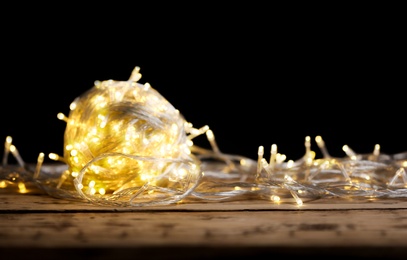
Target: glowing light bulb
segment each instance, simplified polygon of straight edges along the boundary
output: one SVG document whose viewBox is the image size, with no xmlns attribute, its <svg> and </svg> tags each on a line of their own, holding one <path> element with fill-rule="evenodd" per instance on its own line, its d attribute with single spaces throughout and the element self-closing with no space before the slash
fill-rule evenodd
<svg viewBox="0 0 407 260">
<path fill-rule="evenodd" d="M 353 160 L 357 160 L 357 156 L 355 152 L 347 145 L 344 145 L 342 148 L 342 149 L 347 155 L 348 156 Z"/>
<path fill-rule="evenodd" d="M 4 149 L 3 160 L 2 162 L 3 166 L 7 165 L 8 156 L 10 151 L 10 147 L 12 143 L 12 138 L 11 136 L 7 136 L 5 142 Z"/>
<path fill-rule="evenodd" d="M 271 147 L 270 154 L 270 158 L 269 163 L 271 168 L 274 168 L 276 162 L 277 150 L 277 146 L 276 144 L 272 144 Z"/>
<path fill-rule="evenodd" d="M 12 144 L 10 144 L 10 148 L 9 146 L 10 151 L 16 159 L 18 163 L 21 167 L 25 167 L 25 163 L 19 153 L 17 148 Z"/>
<path fill-rule="evenodd" d="M 18 184 L 19 192 L 22 193 L 27 193 L 28 191 L 26 188 L 25 184 L 23 182 L 19 182 Z"/>
<path fill-rule="evenodd" d="M 323 155 L 323 157 L 327 159 L 331 158 L 331 157 L 327 149 L 326 148 L 325 143 L 322 137 L 320 136 L 316 136 L 315 139 L 316 142 Z"/>
<path fill-rule="evenodd" d="M 33 178 L 35 179 L 38 178 L 39 175 L 41 170 L 42 165 L 44 160 L 44 155 L 45 157 L 44 153 L 39 153 L 37 160 L 37 163 L 36 168 L 34 172 Z"/>
<path fill-rule="evenodd" d="M 260 177 L 261 171 L 262 171 L 263 161 L 264 150 L 264 146 L 259 146 L 258 148 L 258 152 L 257 167 L 256 178 Z"/>
</svg>

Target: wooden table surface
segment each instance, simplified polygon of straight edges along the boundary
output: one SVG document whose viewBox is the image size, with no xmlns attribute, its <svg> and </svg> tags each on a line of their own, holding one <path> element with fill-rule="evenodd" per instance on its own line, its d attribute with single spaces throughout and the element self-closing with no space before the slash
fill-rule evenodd
<svg viewBox="0 0 407 260">
<path fill-rule="evenodd" d="M 300 206 L 288 203 L 277 204 L 265 201 L 254 200 L 208 203 L 181 203 L 173 205 L 136 208 L 132 207 L 117 208 L 93 205 L 83 202 L 59 199 L 43 194 L 19 194 L 0 191 L 0 259 L 40 256 L 44 259 L 223 259 L 233 257 L 250 257 L 250 259 L 272 259 L 299 256 L 324 258 L 333 256 L 338 257 L 376 259 L 407 259 L 407 200 L 394 199 L 365 201 L 334 199 L 324 199 L 309 201 Z"/>
</svg>

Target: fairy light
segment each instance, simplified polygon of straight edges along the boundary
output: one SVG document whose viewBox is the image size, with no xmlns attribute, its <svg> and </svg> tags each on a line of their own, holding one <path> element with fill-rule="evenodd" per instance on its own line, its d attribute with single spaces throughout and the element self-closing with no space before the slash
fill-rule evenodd
<svg viewBox="0 0 407 260">
<path fill-rule="evenodd" d="M 260 162 L 261 162 L 261 166 L 263 170 L 264 169 L 267 173 L 268 179 L 271 179 L 273 174 L 273 169 L 271 169 L 269 164 L 267 163 L 266 159 L 262 158 Z"/>
<path fill-rule="evenodd" d="M 223 157 L 221 152 L 216 142 L 214 133 L 213 132 L 208 126 L 206 126 L 198 132 L 203 133 L 205 133 L 208 141 L 209 141 L 210 144 L 214 153 L 217 154 L 222 157 L 227 166 L 224 170 L 224 171 L 228 172 L 234 170 L 234 163 L 227 157 Z"/>
<path fill-rule="evenodd" d="M 15 147 L 12 143 L 9 148 L 11 153 L 12 153 L 15 158 L 20 166 L 23 167 L 25 167 L 25 163 L 19 153 L 19 152 L 16 147 Z"/>
<path fill-rule="evenodd" d="M 331 157 L 325 145 L 325 143 L 322 137 L 318 135 L 318 136 L 315 137 L 315 140 L 323 156 L 323 158 L 327 159 L 331 158 Z"/>
<path fill-rule="evenodd" d="M 294 165 L 294 160 L 288 160 L 286 166 L 288 168 L 292 168 Z"/>
<path fill-rule="evenodd" d="M 311 140 L 310 136 L 306 136 L 305 139 L 304 145 L 306 150 L 305 151 L 304 160 L 306 167 L 304 177 L 305 180 L 309 179 L 310 174 L 311 174 L 310 170 L 310 166 L 312 165 L 315 154 L 311 149 Z"/>
<path fill-rule="evenodd" d="M 259 146 L 258 149 L 258 153 L 257 168 L 256 177 L 257 179 L 260 175 L 262 170 L 263 163 L 264 147 L 265 146 Z"/>
<path fill-rule="evenodd" d="M 284 154 L 278 153 L 277 152 L 276 157 L 275 161 L 276 159 L 276 164 L 280 165 L 281 164 L 287 159 L 286 155 Z"/>
<path fill-rule="evenodd" d="M 274 168 L 276 162 L 277 154 L 277 146 L 276 144 L 272 144 L 271 147 L 270 153 L 270 157 L 269 164 L 272 169 Z"/>
<path fill-rule="evenodd" d="M 38 178 L 40 173 L 41 169 L 44 159 L 45 156 L 43 152 L 39 153 L 37 160 L 37 162 L 33 177 L 34 179 Z"/>
<path fill-rule="evenodd" d="M 4 148 L 4 152 L 2 164 L 3 166 L 7 165 L 8 156 L 10 152 L 10 147 L 12 143 L 12 138 L 11 136 L 7 136 L 5 142 Z"/>
<path fill-rule="evenodd" d="M 281 199 L 279 196 L 275 195 L 271 195 L 270 198 L 270 200 L 275 201 L 273 202 L 278 203 L 282 200 Z"/>
<path fill-rule="evenodd" d="M 306 165 L 311 165 L 315 156 L 315 152 L 311 150 L 311 140 L 310 136 L 306 136 L 304 145 L 306 149 L 304 157 L 305 159 Z"/>
<path fill-rule="evenodd" d="M 379 156 L 380 154 L 380 145 L 378 144 L 377 143 L 374 147 L 373 155 L 375 156 Z"/>
<path fill-rule="evenodd" d="M 19 193 L 27 193 L 28 191 L 26 188 L 25 184 L 22 182 L 20 182 L 18 183 Z"/>
<path fill-rule="evenodd" d="M 4 144 L 3 162 L 0 173 L 0 188 L 8 188 L 9 184 L 16 184 L 18 193 L 29 193 L 26 184 L 35 184 L 53 197 L 86 200 L 97 205 L 138 206 L 172 204 L 184 202 L 189 198 L 215 201 L 256 196 L 277 203 L 290 202 L 294 199 L 296 206 L 302 206 L 305 199 L 312 199 L 324 197 L 362 197 L 370 199 L 376 197 L 396 198 L 407 197 L 406 191 L 407 183 L 407 153 L 392 155 L 380 154 L 380 145 L 376 144 L 372 153 L 367 156 L 358 154 L 347 145 L 341 147 L 347 156 L 343 158 L 333 158 L 329 153 L 321 136 L 316 136 L 315 140 L 322 154 L 322 158 L 316 158 L 316 153 L 311 148 L 311 137 L 306 135 L 304 144 L 305 150 L 304 156 L 297 160 L 289 159 L 286 155 L 278 153 L 277 144 L 271 144 L 269 162 L 264 157 L 264 146 L 258 146 L 257 160 L 238 155 L 222 153 L 217 144 L 212 130 L 206 125 L 197 129 L 175 108 L 148 83 L 142 84 L 138 82 L 141 78 L 140 68 L 136 67 L 127 81 L 95 81 L 93 87 L 73 100 L 69 107 L 70 111 L 68 116 L 58 112 L 57 118 L 66 123 L 64 138 L 63 155 L 52 153 L 47 154 L 50 160 L 58 162 L 67 167 L 49 166 L 44 170 L 44 154 L 40 152 L 35 167 L 25 164 L 17 149 L 12 143 L 12 138 L 8 135 Z M 205 149 L 194 144 L 194 139 L 204 135 L 209 142 L 211 149 Z M 7 164 L 9 152 L 16 158 L 19 168 Z M 53 175 L 48 171 L 53 168 Z"/>
<path fill-rule="evenodd" d="M 63 121 L 68 122 L 68 118 L 62 113 L 61 112 L 57 114 L 57 118 Z"/>
<path fill-rule="evenodd" d="M 58 161 L 65 163 L 66 162 L 63 157 L 62 157 L 55 153 L 49 153 L 48 156 L 51 160 Z"/>
<path fill-rule="evenodd" d="M 342 148 L 342 149 L 346 154 L 348 156 L 353 160 L 357 160 L 357 156 L 355 152 L 347 145 L 344 145 Z"/>
<path fill-rule="evenodd" d="M 375 161 L 376 159 L 377 161 L 380 155 L 380 148 L 381 148 L 379 144 L 375 144 L 374 149 L 372 153 L 369 157 L 368 159 L 371 160 Z"/>
<path fill-rule="evenodd" d="M 69 170 L 65 170 L 61 175 L 56 186 L 57 189 L 61 189 L 61 188 L 64 183 L 68 178 L 68 177 L 70 174 Z M 50 158 L 52 158 L 51 156 Z M 56 195 L 55 193 L 54 195 Z"/>
</svg>

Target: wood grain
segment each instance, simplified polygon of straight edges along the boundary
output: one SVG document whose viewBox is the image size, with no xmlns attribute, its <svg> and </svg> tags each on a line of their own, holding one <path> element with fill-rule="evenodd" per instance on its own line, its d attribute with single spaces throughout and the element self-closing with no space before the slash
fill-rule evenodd
<svg viewBox="0 0 407 260">
<path fill-rule="evenodd" d="M 31 194 L 33 195 L 11 193 L 5 194 L 0 194 L 0 212 L 16 211 L 60 211 L 64 212 L 73 211 L 81 211 L 85 212 L 96 211 L 112 211 L 117 212 L 140 211 L 226 211 L 253 210 L 268 210 L 272 211 L 279 210 L 337 210 L 364 209 L 407 209 L 407 199 L 356 200 L 344 199 L 320 199 L 305 202 L 302 206 L 298 206 L 295 202 L 275 203 L 271 201 L 263 200 L 240 200 L 225 202 L 193 202 L 172 204 L 172 205 L 140 207 L 124 207 L 102 206 L 96 205 L 86 202 L 54 198 L 47 195 L 39 194 Z"/>
<path fill-rule="evenodd" d="M 353 210 L 336 212 L 328 211 L 273 211 L 201 212 L 128 212 L 114 213 L 110 212 L 102 213 L 98 212 L 80 213 L 40 213 L 20 214 L 6 213 L 0 215 L 1 242 L 2 246 L 59 247 L 103 247 L 110 246 L 114 247 L 145 246 L 168 246 L 172 245 L 187 246 L 206 245 L 229 246 L 312 246 L 316 247 L 337 246 L 407 246 L 407 210 Z"/>
<path fill-rule="evenodd" d="M 336 256 L 351 257 L 365 257 L 371 259 L 407 259 L 407 202 L 402 200 L 353 201 L 347 200 L 321 200 L 311 201 L 300 207 L 293 204 L 277 204 L 261 201 L 244 201 L 217 203 L 196 203 L 144 208 L 120 208 L 96 206 L 83 202 L 61 200 L 44 195 L 0 194 L 0 251 L 3 256 L 13 257 L 24 256 L 28 254 L 41 254 L 43 259 L 78 259 L 80 254 L 85 259 L 136 259 L 135 255 L 147 259 L 217 259 L 241 256 L 261 258 L 299 256 L 326 257 Z"/>
</svg>

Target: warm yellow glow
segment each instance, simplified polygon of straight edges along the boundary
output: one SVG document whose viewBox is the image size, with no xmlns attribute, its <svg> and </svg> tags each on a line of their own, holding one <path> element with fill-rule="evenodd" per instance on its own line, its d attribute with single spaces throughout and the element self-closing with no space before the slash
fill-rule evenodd
<svg viewBox="0 0 407 260">
<path fill-rule="evenodd" d="M 270 158 L 269 163 L 272 168 L 275 166 L 277 153 L 277 146 L 276 144 L 272 144 L 271 147 L 270 154 Z"/>
<path fill-rule="evenodd" d="M 306 159 L 306 163 L 307 165 L 311 165 L 313 162 L 313 161 L 315 158 L 316 153 L 313 151 L 309 151 L 309 152 L 305 158 Z"/>
<path fill-rule="evenodd" d="M 257 177 L 259 177 L 262 169 L 262 164 L 264 163 L 262 163 L 264 152 L 264 148 L 263 146 L 259 146 L 258 148 L 258 152 L 257 169 Z"/>
<path fill-rule="evenodd" d="M 259 146 L 258 149 L 258 156 L 259 158 L 263 158 L 264 152 L 264 147 L 263 146 Z"/>
<path fill-rule="evenodd" d="M 59 160 L 60 157 L 58 157 L 60 156 L 54 153 L 49 153 L 49 155 L 48 155 L 51 160 L 55 160 L 55 161 Z"/>
<path fill-rule="evenodd" d="M 57 188 L 61 188 L 61 187 L 67 179 L 70 173 L 68 170 L 65 170 L 62 174 L 58 182 L 57 187 Z"/>
<path fill-rule="evenodd" d="M 378 144 L 376 144 L 374 148 L 373 155 L 375 156 L 379 156 L 380 154 L 380 145 Z"/>
<path fill-rule="evenodd" d="M 76 99 L 75 101 L 71 103 L 69 107 L 71 111 L 72 110 L 75 110 L 76 108 Z"/>
<path fill-rule="evenodd" d="M 18 184 L 19 192 L 22 193 L 27 193 L 28 191 L 26 188 L 25 184 L 23 182 L 19 182 Z"/>
<path fill-rule="evenodd" d="M 279 164 L 283 163 L 286 159 L 286 155 L 284 154 L 277 153 L 276 156 L 276 163 Z"/>
<path fill-rule="evenodd" d="M 140 72 L 140 67 L 138 66 L 136 66 L 132 72 L 129 79 L 136 82 L 141 78 L 142 74 Z"/>
<path fill-rule="evenodd" d="M 25 166 L 25 163 L 21 157 L 16 147 L 12 144 L 10 144 L 9 149 L 10 151 L 18 162 L 19 165 L 23 167 Z"/>
<path fill-rule="evenodd" d="M 342 148 L 342 149 L 347 155 L 348 157 L 349 155 L 350 159 L 355 160 L 357 160 L 357 156 L 355 152 L 347 145 L 344 145 Z"/>
<path fill-rule="evenodd" d="M 214 139 L 214 135 L 212 130 L 208 130 L 206 133 L 207 136 L 209 141 L 213 141 Z"/>
<path fill-rule="evenodd" d="M 41 164 L 42 162 L 43 164 L 44 159 L 44 155 L 45 157 L 44 153 L 40 152 L 42 153 L 39 153 L 39 156 L 37 158 L 37 162 Z"/>
<path fill-rule="evenodd" d="M 294 164 L 294 161 L 292 160 L 288 160 L 290 161 L 287 161 L 286 167 L 288 168 L 292 168 Z"/>
<path fill-rule="evenodd" d="M 8 145 L 9 146 L 12 142 L 12 137 L 11 136 L 7 136 L 6 139 L 5 144 L 6 142 L 6 147 Z"/>
<path fill-rule="evenodd" d="M 271 197 L 270 195 L 270 200 L 271 200 L 278 203 L 279 201 L 280 203 L 281 199 L 280 197 L 276 195 L 272 195 Z"/>
<path fill-rule="evenodd" d="M 8 156 L 10 151 L 10 146 L 12 142 L 12 138 L 11 136 L 7 136 L 5 142 L 4 147 L 4 151 L 3 160 L 2 162 L 3 166 L 6 165 L 7 165 Z"/>
<path fill-rule="evenodd" d="M 191 152 L 192 142 L 193 137 L 206 133 L 213 148 L 217 149 L 213 134 L 207 126 L 197 129 L 193 128 L 171 104 L 147 83 L 143 84 L 137 83 L 141 77 L 140 68 L 136 67 L 127 81 L 108 80 L 104 81 L 95 81 L 94 87 L 77 98 L 71 104 L 64 137 L 64 154 L 62 158 L 55 154 L 50 154 L 50 158 L 54 160 L 64 160 L 68 165 L 70 174 L 68 178 L 77 179 L 76 185 L 77 191 L 83 189 L 85 196 L 98 194 L 106 196 L 133 187 L 141 187 L 146 183 L 153 183 L 155 179 L 168 171 L 168 180 L 177 183 L 183 183 L 197 178 L 200 171 L 200 163 Z M 183 164 L 174 164 L 171 160 L 185 160 Z"/>
<path fill-rule="evenodd" d="M 239 161 L 240 165 L 244 166 L 248 166 L 249 164 L 248 160 L 244 159 L 242 159 Z"/>
<path fill-rule="evenodd" d="M 293 196 L 298 206 L 302 206 L 303 204 L 303 203 L 302 199 L 299 198 L 297 194 L 293 191 L 291 191 L 291 193 Z"/>
<path fill-rule="evenodd" d="M 183 180 L 187 178 L 188 174 L 187 170 L 183 168 L 176 170 L 173 171 L 173 172 L 170 176 L 169 180 L 174 182 L 178 182 Z M 150 176 L 146 176 L 145 179 L 147 180 L 149 177 Z M 163 164 L 162 167 L 164 166 Z"/>
<path fill-rule="evenodd" d="M 407 189 L 407 154 L 398 154 L 394 157 L 380 156 L 380 145 L 376 144 L 372 154 L 367 155 L 356 154 L 347 144 L 342 147 L 347 156 L 344 160 L 330 157 L 321 136 L 316 136 L 315 140 L 323 154 L 323 159 L 315 159 L 316 154 L 311 148 L 311 136 L 305 136 L 305 155 L 297 161 L 289 160 L 285 163 L 286 155 L 278 153 L 276 144 L 271 145 L 269 162 L 264 157 L 264 147 L 259 145 L 257 161 L 243 156 L 220 153 L 213 131 L 206 125 L 200 128 L 196 128 L 148 83 L 142 84 L 137 82 L 141 78 L 140 67 L 135 67 L 128 81 L 95 81 L 94 87 L 75 99 L 70 105 L 69 117 L 59 112 L 57 118 L 66 122 L 63 156 L 53 153 L 48 155 L 51 160 L 64 162 L 68 168 L 62 168 L 59 181 L 46 181 L 47 171 L 38 179 L 44 159 L 44 154 L 40 152 L 34 174 L 29 167 L 7 168 L 7 157 L 10 151 L 17 160 L 20 166 L 25 166 L 9 135 L 6 139 L 0 188 L 6 188 L 9 182 L 18 183 L 18 192 L 23 193 L 29 192 L 22 181 L 27 173 L 34 178 L 35 184 L 52 185 L 52 192 L 65 196 L 75 189 L 81 197 L 96 203 L 120 205 L 122 199 L 127 199 L 126 204 L 139 205 L 135 198 L 140 195 L 149 206 L 155 203 L 154 199 L 163 199 L 163 203 L 181 202 L 187 196 L 191 194 L 197 198 L 224 196 L 259 195 L 264 198 L 277 202 L 294 199 L 297 205 L 303 205 L 302 196 L 309 198 L 313 197 L 349 195 L 353 191 L 357 191 L 355 196 L 363 196 L 370 199 L 375 198 L 376 192 L 381 196 L 386 192 L 391 196 L 401 197 L 396 188 Z M 205 134 L 211 146 L 212 150 L 194 146 L 193 138 Z M 221 161 L 213 164 L 199 161 L 207 158 Z M 200 180 L 209 180 L 211 185 L 200 185 Z M 223 187 L 220 182 L 221 178 L 229 181 Z M 383 182 L 392 188 L 381 187 Z M 395 164 L 390 158 L 397 158 Z M 383 180 L 390 175 L 391 180 Z M 68 193 L 59 189 L 69 189 Z M 207 173 L 204 179 L 203 169 Z M 244 183 L 248 179 L 250 183 Z"/>
<path fill-rule="evenodd" d="M 327 159 L 331 158 L 330 154 L 329 154 L 325 145 L 325 143 L 321 136 L 316 136 L 315 139 L 316 142 L 323 155 L 323 157 Z"/>
<path fill-rule="evenodd" d="M 209 142 L 210 143 L 213 150 L 217 153 L 221 152 L 220 151 L 215 141 L 215 137 L 213 131 L 208 128 L 205 133 L 206 133 L 207 138 Z M 200 133 L 202 131 L 201 129 Z"/>
<path fill-rule="evenodd" d="M 34 179 L 38 178 L 38 177 L 40 173 L 41 169 L 44 159 L 45 156 L 43 152 L 39 153 L 37 160 L 36 168 L 34 174 Z"/>
<path fill-rule="evenodd" d="M 305 139 L 305 144 L 304 142 L 306 150 L 306 154 L 310 151 L 311 145 L 311 140 L 310 136 L 306 136 Z"/>
<path fill-rule="evenodd" d="M 68 118 L 62 113 L 58 113 L 57 116 L 57 118 L 66 122 L 68 121 Z"/>
<path fill-rule="evenodd" d="M 304 156 L 305 162 L 307 165 L 311 165 L 315 156 L 315 152 L 311 151 L 311 140 L 310 136 L 306 136 L 304 146 L 305 144 L 306 151 Z"/>
</svg>

